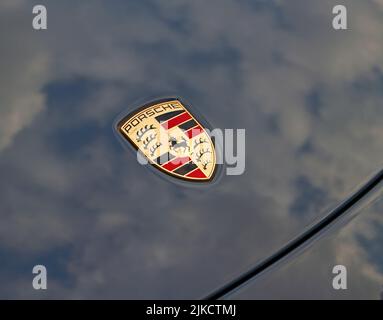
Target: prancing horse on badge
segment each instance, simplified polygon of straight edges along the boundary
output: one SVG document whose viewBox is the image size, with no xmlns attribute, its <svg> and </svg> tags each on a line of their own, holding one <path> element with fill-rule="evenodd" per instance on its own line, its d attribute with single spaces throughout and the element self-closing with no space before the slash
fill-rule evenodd
<svg viewBox="0 0 383 320">
<path fill-rule="evenodd" d="M 131 143 L 133 147 L 141 152 L 149 161 L 154 167 L 172 177 L 193 182 L 207 182 L 213 180 L 216 170 L 216 157 L 215 146 L 211 138 L 205 128 L 185 106 L 179 99 L 172 98 L 149 103 L 134 111 L 118 122 L 117 128 L 124 138 Z"/>
</svg>

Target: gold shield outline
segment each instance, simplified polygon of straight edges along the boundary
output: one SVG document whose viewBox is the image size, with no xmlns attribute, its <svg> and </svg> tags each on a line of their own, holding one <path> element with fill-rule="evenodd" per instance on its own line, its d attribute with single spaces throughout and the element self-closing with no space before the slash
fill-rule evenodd
<svg viewBox="0 0 383 320">
<path fill-rule="evenodd" d="M 188 105 L 182 100 L 178 97 L 173 97 L 169 98 L 166 98 L 154 100 L 143 105 L 132 111 L 118 121 L 116 126 L 117 130 L 124 139 L 133 147 L 136 152 L 139 152 L 147 159 L 151 166 L 170 177 L 185 181 L 191 182 L 204 183 L 211 182 L 216 176 L 217 170 L 218 168 L 215 148 L 216 148 L 215 142 L 206 131 L 206 127 L 210 129 L 210 127 L 205 119 L 198 120 Z M 196 178 L 186 177 L 167 170 L 163 168 L 159 164 L 155 162 L 142 151 L 137 144 L 130 137 L 123 128 L 126 123 L 130 120 L 135 118 L 139 114 L 146 110 L 156 106 L 157 105 L 161 105 L 172 102 L 179 103 L 182 107 L 201 128 L 203 129 L 203 133 L 208 137 L 210 144 L 212 148 L 213 158 L 214 162 L 212 171 L 209 177 L 203 178 Z"/>
</svg>

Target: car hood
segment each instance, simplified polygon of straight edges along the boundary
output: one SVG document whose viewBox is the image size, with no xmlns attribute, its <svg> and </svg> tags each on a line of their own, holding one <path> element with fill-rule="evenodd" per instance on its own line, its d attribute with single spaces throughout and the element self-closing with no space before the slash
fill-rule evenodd
<svg viewBox="0 0 383 320">
<path fill-rule="evenodd" d="M 158 3 L 154 1 L 115 1 L 67 1 L 48 4 L 48 30 L 36 31 L 30 27 L 32 2 L 26 1 L 12 5 L 0 4 L 1 43 L 0 172 L 0 254 L 5 262 L 2 267 L 0 297 L 36 298 L 42 296 L 29 285 L 33 265 L 42 264 L 48 268 L 50 289 L 43 296 L 53 298 L 199 298 L 266 258 L 329 211 L 381 165 L 383 62 L 382 6 L 377 3 L 350 1 L 349 19 L 352 23 L 352 31 L 334 31 L 330 24 L 333 1 L 291 1 L 284 3 L 277 1 L 208 1 Z M 171 96 L 182 97 L 217 129 L 246 129 L 246 167 L 243 174 L 230 176 L 224 173 L 218 183 L 194 188 L 162 179 L 137 162 L 136 155 L 121 145 L 114 131 L 115 118 L 151 100 Z M 361 250 L 369 249 L 355 242 L 354 246 Z"/>
</svg>

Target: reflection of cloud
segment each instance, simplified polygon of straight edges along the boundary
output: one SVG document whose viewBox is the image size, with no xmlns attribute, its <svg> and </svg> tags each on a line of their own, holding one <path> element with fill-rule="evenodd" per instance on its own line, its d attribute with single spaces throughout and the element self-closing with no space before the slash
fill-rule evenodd
<svg viewBox="0 0 383 320">
<path fill-rule="evenodd" d="M 269 298 L 284 299 L 288 298 L 295 299 L 378 299 L 383 280 L 383 275 L 378 266 L 382 267 L 380 254 L 382 247 L 382 243 L 379 238 L 382 225 L 375 222 L 376 210 L 381 211 L 382 201 L 364 211 L 361 215 L 335 235 L 325 238 L 299 257 L 292 260 L 281 268 L 275 270 L 273 277 L 262 277 L 257 281 L 243 289 L 236 295 L 232 295 L 233 299 L 265 299 Z M 334 290 L 332 286 L 332 280 L 334 276 L 331 269 L 338 264 L 346 266 L 347 272 L 347 290 Z M 361 238 L 371 237 L 367 247 L 362 244 Z M 291 291 L 292 287 L 300 289 Z"/>
<path fill-rule="evenodd" d="M 41 51 L 41 45 L 38 40 L 31 34 L 31 30 L 25 29 L 25 25 L 24 20 L 28 21 L 32 18 L 26 14 L 18 14 L 16 9 L 20 8 L 21 1 L 5 1 L 0 4 L 0 23 L 1 29 L 0 33 L 1 39 L 9 39 L 9 41 L 3 42 L 1 49 L 1 60 L 0 64 L 1 74 L 0 101 L 0 150 L 10 144 L 15 135 L 27 126 L 32 120 L 36 114 L 42 110 L 44 103 L 42 94 L 39 91 L 46 80 L 47 72 L 47 58 L 45 53 Z M 12 33 L 12 37 L 8 36 Z"/>
<path fill-rule="evenodd" d="M 73 248 L 66 264 L 66 276 L 73 279 L 71 291 L 57 278 L 51 296 L 100 297 L 184 297 L 197 296 L 216 286 L 272 252 L 323 211 L 323 203 L 332 203 L 342 197 L 379 164 L 381 157 L 381 86 L 382 50 L 381 13 L 368 3 L 352 2 L 349 19 L 353 32 L 335 33 L 329 23 L 332 1 L 304 1 L 263 3 L 253 6 L 247 1 L 132 2 L 116 1 L 109 5 L 102 1 L 77 3 L 59 2 L 49 5 L 48 14 L 54 15 L 43 38 L 39 32 L 27 42 L 24 28 L 15 23 L 14 43 L 3 62 L 11 76 L 7 86 L 0 89 L 8 107 L 2 107 L 0 147 L 10 145 L 1 153 L 0 168 L 3 181 L 0 186 L 2 220 L 0 235 L 2 247 L 22 255 L 47 254 L 62 246 Z M 245 176 L 225 178 L 215 187 L 203 191 L 176 187 L 160 179 L 135 163 L 134 156 L 124 154 L 110 130 L 115 115 L 136 100 L 169 91 L 185 95 L 218 127 L 247 129 L 247 167 Z M 373 279 L 380 276 L 366 259 L 365 250 L 353 239 L 347 252 L 359 255 L 353 263 L 364 263 L 364 273 Z M 48 71 L 46 56 L 34 42 L 39 39 L 53 60 Z M 47 96 L 46 106 L 40 90 L 43 85 Z M 335 257 L 340 248 L 330 247 Z M 27 50 L 17 50 L 21 42 Z M 303 283 L 295 292 L 304 291 Z M 16 119 L 17 125 L 11 125 L 11 119 Z"/>
</svg>

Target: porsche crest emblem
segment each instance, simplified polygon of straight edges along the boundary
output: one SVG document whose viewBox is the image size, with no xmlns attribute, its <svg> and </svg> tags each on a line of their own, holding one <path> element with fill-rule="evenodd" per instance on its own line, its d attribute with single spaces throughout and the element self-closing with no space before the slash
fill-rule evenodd
<svg viewBox="0 0 383 320">
<path fill-rule="evenodd" d="M 203 126 L 191 113 L 179 99 L 168 99 L 147 104 L 122 119 L 118 124 L 118 129 L 122 136 L 126 139 L 147 158 L 152 165 L 161 171 L 173 177 L 190 181 L 210 181 L 214 176 L 216 169 L 216 155 L 214 143 Z"/>
</svg>

